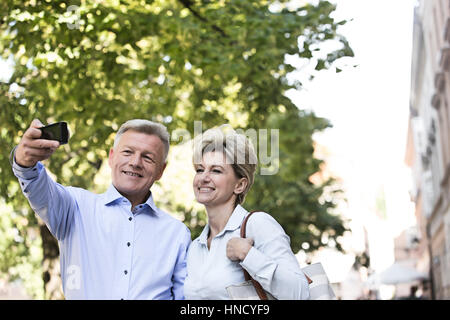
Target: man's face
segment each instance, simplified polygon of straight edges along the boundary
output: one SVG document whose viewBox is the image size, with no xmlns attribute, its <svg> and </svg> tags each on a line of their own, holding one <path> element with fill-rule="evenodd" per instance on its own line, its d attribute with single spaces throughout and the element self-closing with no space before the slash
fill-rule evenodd
<svg viewBox="0 0 450 320">
<path fill-rule="evenodd" d="M 121 136 L 117 146 L 110 150 L 109 159 L 109 164 L 111 168 L 113 186 L 134 205 L 144 202 L 147 198 L 150 188 L 155 181 L 160 179 L 165 168 L 164 157 L 164 147 L 163 143 L 159 137 L 155 135 L 150 135 L 132 130 L 128 130 Z"/>
</svg>

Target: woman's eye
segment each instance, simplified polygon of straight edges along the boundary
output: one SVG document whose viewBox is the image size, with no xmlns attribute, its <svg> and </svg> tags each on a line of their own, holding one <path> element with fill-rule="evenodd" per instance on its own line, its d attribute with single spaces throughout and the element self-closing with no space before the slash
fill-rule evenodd
<svg viewBox="0 0 450 320">
<path fill-rule="evenodd" d="M 220 170 L 216 169 L 214 169 L 213 172 L 216 173 L 222 173 Z"/>
<path fill-rule="evenodd" d="M 199 173 L 203 172 L 203 169 L 198 168 L 197 170 L 196 168 L 196 172 Z"/>
</svg>

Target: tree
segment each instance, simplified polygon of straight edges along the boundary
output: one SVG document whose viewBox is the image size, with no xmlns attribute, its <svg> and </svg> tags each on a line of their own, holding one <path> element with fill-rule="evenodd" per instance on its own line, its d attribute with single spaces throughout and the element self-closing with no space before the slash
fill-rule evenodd
<svg viewBox="0 0 450 320">
<path fill-rule="evenodd" d="M 68 122 L 72 135 L 70 143 L 54 154 L 46 166 L 63 185 L 73 185 L 96 191 L 102 191 L 92 183 L 112 144 L 113 134 L 124 121 L 131 118 L 148 118 L 165 123 L 170 131 L 181 128 L 193 131 L 194 120 L 201 120 L 204 128 L 227 122 L 239 128 L 288 128 L 290 133 L 280 144 L 284 159 L 281 174 L 258 179 L 248 204 L 274 212 L 287 231 L 306 239 L 312 235 L 304 228 L 306 223 L 315 224 L 320 233 L 332 226 L 338 236 L 342 230 L 341 220 L 327 213 L 330 204 L 320 205 L 316 203 L 324 187 L 313 187 L 307 183 L 307 176 L 318 169 L 318 162 L 312 158 L 311 133 L 325 127 L 322 120 L 298 110 L 283 93 L 290 88 L 300 88 L 301 84 L 288 82 L 286 75 L 295 68 L 284 60 L 286 55 L 294 55 L 316 64 L 316 70 L 331 68 L 336 59 L 354 55 L 345 38 L 337 34 L 337 28 L 346 21 L 336 21 L 330 16 L 336 7 L 325 0 L 314 5 L 307 4 L 294 8 L 285 6 L 285 2 L 235 0 L 219 1 L 167 0 L 49 1 L 35 0 L 23 1 L 5 0 L 0 5 L 0 50 L 4 59 L 14 59 L 14 72 L 9 80 L 0 84 L 1 121 L 0 148 L 5 151 L 0 156 L 0 194 L 27 223 L 14 222 L 24 239 L 33 230 L 41 233 L 44 261 L 44 281 L 48 298 L 58 297 L 58 290 L 49 288 L 57 272 L 58 248 L 45 226 L 39 225 L 25 201 L 10 169 L 9 152 L 34 117 L 46 123 L 64 120 Z M 339 44 L 337 50 L 321 49 L 320 45 L 329 41 Z M 276 201 L 281 201 L 286 211 L 275 210 Z M 174 203 L 166 204 L 181 213 L 186 206 L 176 207 Z M 2 271 L 20 262 L 8 260 Z M 10 248 L 19 248 L 18 244 L 11 241 Z M 186 222 L 192 221 L 188 212 Z M 268 193 L 264 199 L 257 196 Z M 27 254 L 19 250 L 16 255 Z"/>
</svg>

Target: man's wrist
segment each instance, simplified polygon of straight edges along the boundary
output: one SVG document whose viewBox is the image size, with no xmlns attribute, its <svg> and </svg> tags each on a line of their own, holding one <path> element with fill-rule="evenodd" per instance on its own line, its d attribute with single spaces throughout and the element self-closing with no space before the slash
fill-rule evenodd
<svg viewBox="0 0 450 320">
<path fill-rule="evenodd" d="M 27 165 L 18 162 L 15 156 L 18 146 L 17 144 L 12 150 L 9 157 L 9 161 L 11 165 L 11 167 L 18 169 L 29 169 L 34 168 L 37 164 L 37 162 L 33 164 Z"/>
<path fill-rule="evenodd" d="M 26 169 L 34 167 L 37 163 L 38 162 L 34 163 L 27 164 L 19 162 L 15 156 L 16 154 L 17 149 L 19 145 L 18 145 L 14 147 L 11 152 L 10 155 L 9 160 L 12 167 L 14 163 L 20 167 L 21 168 Z"/>
<path fill-rule="evenodd" d="M 26 164 L 22 164 L 17 161 L 15 157 L 14 158 L 14 162 L 20 167 L 24 169 L 28 169 L 33 167 L 35 166 L 37 162 L 36 163 L 28 164 L 24 165 Z"/>
</svg>

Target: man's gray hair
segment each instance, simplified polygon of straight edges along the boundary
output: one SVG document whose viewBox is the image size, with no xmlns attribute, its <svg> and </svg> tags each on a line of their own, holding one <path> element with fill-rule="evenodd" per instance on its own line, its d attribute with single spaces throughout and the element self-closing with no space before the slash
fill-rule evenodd
<svg viewBox="0 0 450 320">
<path fill-rule="evenodd" d="M 149 120 L 141 119 L 133 119 L 127 121 L 121 125 L 115 137 L 114 144 L 114 148 L 118 145 L 120 138 L 125 131 L 131 130 L 150 135 L 154 135 L 160 138 L 163 143 L 165 151 L 164 154 L 164 162 L 166 161 L 169 150 L 170 140 L 170 136 L 168 132 L 166 127 L 162 124 L 154 122 Z"/>
</svg>

